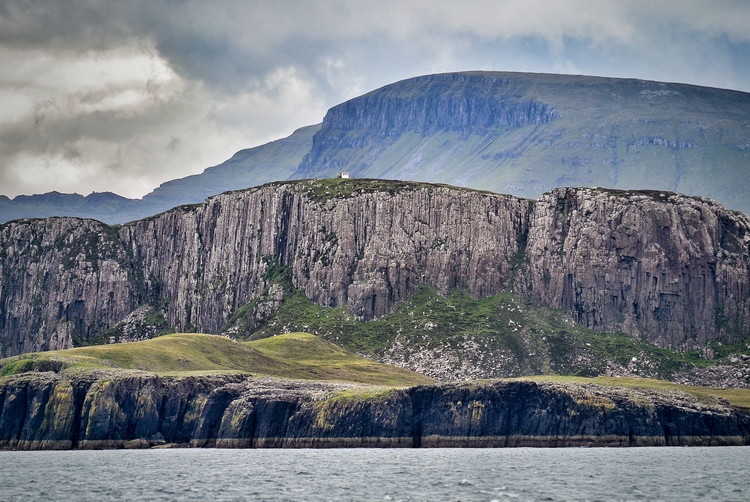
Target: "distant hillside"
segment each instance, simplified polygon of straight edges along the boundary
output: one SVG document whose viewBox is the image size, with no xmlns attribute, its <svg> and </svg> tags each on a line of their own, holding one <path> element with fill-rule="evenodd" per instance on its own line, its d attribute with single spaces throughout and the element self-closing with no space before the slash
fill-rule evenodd
<svg viewBox="0 0 750 502">
<path fill-rule="evenodd" d="M 300 129 L 289 137 L 256 148 L 240 151 L 227 161 L 196 175 L 167 182 L 140 200 L 121 199 L 113 194 L 93 194 L 87 197 L 54 193 L 30 197 L 0 198 L 0 222 L 18 218 L 62 215 L 90 217 L 109 223 L 121 223 L 161 212 L 178 205 L 201 202 L 208 196 L 278 180 L 331 177 L 341 170 L 358 177 L 440 182 L 533 198 L 560 186 L 602 186 L 610 188 L 668 190 L 717 200 L 727 207 L 750 214 L 750 97 L 748 93 L 680 84 L 598 77 L 500 72 L 466 72 L 424 76 L 397 82 L 331 108 L 321 124 Z"/>
<path fill-rule="evenodd" d="M 0 195 L 0 223 L 23 218 L 41 218 L 53 216 L 71 216 L 95 219 L 110 224 L 117 224 L 136 220 L 159 213 L 180 205 L 203 202 L 207 197 L 228 191 L 261 185 L 271 181 L 287 179 L 292 175 L 310 147 L 313 134 L 318 130 L 320 126 L 308 126 L 295 131 L 291 136 L 257 147 L 239 151 L 228 160 L 217 166 L 207 168 L 200 174 L 166 182 L 141 199 L 128 199 L 112 193 L 94 193 L 84 197 L 78 194 L 63 194 L 56 192 L 30 196 L 22 195 L 11 199 Z"/>
<path fill-rule="evenodd" d="M 493 72 L 473 72 L 424 76 L 395 83 L 336 106 L 328 112 L 308 154 L 293 177 L 297 178 L 326 177 L 345 170 L 357 177 L 401 179 L 447 183 L 534 198 L 558 186 L 604 186 L 609 188 L 666 190 L 712 198 L 731 208 L 750 213 L 750 94 L 688 85 L 599 77 Z"/>
<path fill-rule="evenodd" d="M 150 207 L 159 209 L 142 216 L 158 213 L 183 204 L 199 203 L 211 196 L 228 191 L 262 185 L 269 182 L 290 179 L 304 155 L 309 151 L 313 134 L 319 130 L 319 124 L 298 129 L 289 137 L 254 148 L 239 151 L 228 160 L 217 166 L 207 168 L 200 174 L 166 182 L 144 197 L 142 201 Z"/>
</svg>

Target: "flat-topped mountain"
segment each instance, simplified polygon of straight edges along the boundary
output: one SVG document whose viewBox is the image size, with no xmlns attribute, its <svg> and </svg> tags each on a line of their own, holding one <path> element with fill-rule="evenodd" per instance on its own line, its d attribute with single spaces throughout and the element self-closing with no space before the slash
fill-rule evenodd
<svg viewBox="0 0 750 502">
<path fill-rule="evenodd" d="M 320 125 L 302 128 L 287 138 L 238 153 L 226 162 L 196 175 L 167 182 L 140 200 L 94 200 L 62 199 L 56 194 L 17 199 L 0 198 L 0 221 L 26 217 L 61 215 L 87 216 L 110 223 L 121 223 L 154 214 L 182 204 L 202 202 L 207 196 L 277 180 L 330 177 L 343 170 L 359 177 L 439 182 L 535 198 L 554 188 L 566 186 L 603 186 L 622 190 L 647 189 L 671 191 L 715 199 L 728 208 L 750 212 L 750 93 L 671 83 L 582 76 L 501 72 L 467 72 L 422 76 L 391 84 L 331 108 Z"/>
<path fill-rule="evenodd" d="M 295 177 L 331 176 L 337 171 L 349 171 L 355 176 L 442 182 L 534 198 L 553 188 L 563 186 L 606 186 L 611 188 L 667 190 L 712 198 L 731 208 L 749 212 L 750 202 L 746 195 L 750 181 L 750 94 L 688 85 L 598 77 L 498 72 L 470 72 L 424 76 L 397 82 L 341 104 L 329 110 Z"/>
</svg>

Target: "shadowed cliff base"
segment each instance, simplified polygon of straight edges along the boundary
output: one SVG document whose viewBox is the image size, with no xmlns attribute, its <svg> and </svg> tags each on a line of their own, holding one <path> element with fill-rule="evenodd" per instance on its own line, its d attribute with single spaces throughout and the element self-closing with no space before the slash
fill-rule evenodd
<svg viewBox="0 0 750 502">
<path fill-rule="evenodd" d="M 586 383 L 503 381 L 421 386 L 404 389 L 377 389 L 340 383 L 257 379 L 239 375 L 216 375 L 168 377 L 145 373 L 109 373 L 97 375 L 28 374 L 0 379 L 0 449 L 69 449 L 134 448 L 178 446 L 235 448 L 425 447 L 700 446 L 750 445 L 750 412 L 710 393 L 696 395 L 679 389 L 622 388 Z"/>
</svg>

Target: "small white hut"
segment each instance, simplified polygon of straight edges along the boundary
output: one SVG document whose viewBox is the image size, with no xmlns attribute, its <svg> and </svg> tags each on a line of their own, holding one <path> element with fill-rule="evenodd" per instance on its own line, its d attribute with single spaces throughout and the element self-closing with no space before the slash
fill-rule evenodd
<svg viewBox="0 0 750 502">
<path fill-rule="evenodd" d="M 347 179 L 350 177 L 349 172 L 339 172 L 337 175 L 338 178 Z"/>
</svg>

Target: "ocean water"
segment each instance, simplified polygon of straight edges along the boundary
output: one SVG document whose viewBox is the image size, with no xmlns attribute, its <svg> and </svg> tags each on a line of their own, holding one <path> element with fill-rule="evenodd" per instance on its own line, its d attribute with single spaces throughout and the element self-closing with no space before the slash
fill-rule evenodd
<svg viewBox="0 0 750 502">
<path fill-rule="evenodd" d="M 696 500 L 749 501 L 748 475 L 750 447 L 683 448 L 439 449 L 227 450 L 208 449 L 128 450 L 43 452 L 0 452 L 0 501 L 68 500 L 85 501 L 119 500 L 174 501 L 206 500 L 375 501 L 416 500 L 420 501 L 563 500 Z"/>
</svg>

